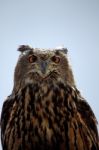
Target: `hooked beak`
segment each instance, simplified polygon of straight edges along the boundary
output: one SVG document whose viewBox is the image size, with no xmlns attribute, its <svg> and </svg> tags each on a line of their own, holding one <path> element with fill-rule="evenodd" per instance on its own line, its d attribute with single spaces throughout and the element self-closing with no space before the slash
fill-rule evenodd
<svg viewBox="0 0 99 150">
<path fill-rule="evenodd" d="M 40 68 L 41 66 L 41 72 L 43 75 L 46 74 L 47 70 L 47 62 L 46 61 L 42 61 L 41 64 Z"/>
</svg>

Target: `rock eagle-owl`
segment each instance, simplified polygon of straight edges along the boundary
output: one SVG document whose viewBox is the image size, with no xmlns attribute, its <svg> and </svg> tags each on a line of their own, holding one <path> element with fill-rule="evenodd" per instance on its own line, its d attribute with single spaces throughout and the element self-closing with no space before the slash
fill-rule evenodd
<svg viewBox="0 0 99 150">
<path fill-rule="evenodd" d="M 75 84 L 75 83 L 71 67 L 70 67 L 67 54 L 67 48 L 57 49 L 47 49 L 32 48 L 26 45 L 22 45 L 18 49 L 21 53 L 19 57 L 18 62 L 15 69 L 14 80 L 14 85 L 13 90 L 10 96 L 8 96 L 2 107 L 1 122 L 1 138 L 2 146 L 3 150 L 99 150 L 98 140 L 99 141 L 98 135 L 97 124 L 96 118 L 91 108 L 84 98 L 81 95 Z"/>
</svg>

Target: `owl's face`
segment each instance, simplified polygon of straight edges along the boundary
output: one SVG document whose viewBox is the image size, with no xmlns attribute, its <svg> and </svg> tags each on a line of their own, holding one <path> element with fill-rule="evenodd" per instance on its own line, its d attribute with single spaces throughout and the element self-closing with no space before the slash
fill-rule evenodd
<svg viewBox="0 0 99 150">
<path fill-rule="evenodd" d="M 73 79 L 71 70 L 68 63 L 67 57 L 67 53 L 66 49 L 60 50 L 46 50 L 34 49 L 30 49 L 23 52 L 22 53 L 19 58 L 19 60 L 16 67 L 15 72 L 15 84 L 23 82 L 26 84 L 29 83 L 40 82 L 44 82 L 48 80 L 56 81 L 60 80 L 64 82 L 73 82 Z M 69 81 L 70 80 L 72 81 Z"/>
</svg>

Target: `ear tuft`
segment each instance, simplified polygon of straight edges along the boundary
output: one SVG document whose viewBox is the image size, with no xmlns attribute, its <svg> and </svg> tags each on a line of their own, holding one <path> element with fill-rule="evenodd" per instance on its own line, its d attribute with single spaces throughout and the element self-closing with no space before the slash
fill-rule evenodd
<svg viewBox="0 0 99 150">
<path fill-rule="evenodd" d="M 18 51 L 22 52 L 22 53 L 29 50 L 33 50 L 32 49 L 30 46 L 26 45 L 20 45 L 18 49 Z"/>
<path fill-rule="evenodd" d="M 61 49 L 63 50 L 59 50 L 61 51 L 65 54 L 69 53 L 68 52 L 68 49 L 66 48 Z"/>
<path fill-rule="evenodd" d="M 60 49 L 56 49 L 56 53 L 59 54 L 57 53 L 62 53 L 67 54 L 68 52 L 67 48 L 62 48 Z"/>
</svg>

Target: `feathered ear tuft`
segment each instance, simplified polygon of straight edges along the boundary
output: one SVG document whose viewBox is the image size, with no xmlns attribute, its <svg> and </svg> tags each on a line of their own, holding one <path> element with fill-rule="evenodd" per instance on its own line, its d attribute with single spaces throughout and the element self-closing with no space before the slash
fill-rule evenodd
<svg viewBox="0 0 99 150">
<path fill-rule="evenodd" d="M 56 53 L 62 53 L 67 54 L 68 52 L 67 48 L 62 48 L 60 49 L 56 49 Z"/>
<path fill-rule="evenodd" d="M 26 45 L 20 45 L 18 49 L 18 51 L 22 52 L 22 53 L 29 50 L 33 50 L 32 49 L 30 46 Z"/>
<path fill-rule="evenodd" d="M 63 50 L 59 50 L 65 54 L 69 53 L 68 52 L 68 49 L 66 48 L 61 49 Z"/>
</svg>

